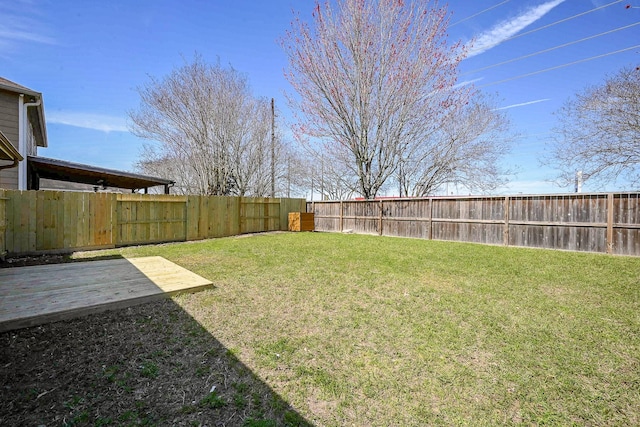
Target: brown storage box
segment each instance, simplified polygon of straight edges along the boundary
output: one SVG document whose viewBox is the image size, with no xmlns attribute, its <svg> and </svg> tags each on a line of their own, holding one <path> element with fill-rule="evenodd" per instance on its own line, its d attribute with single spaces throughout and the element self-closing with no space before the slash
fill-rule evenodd
<svg viewBox="0 0 640 427">
<path fill-rule="evenodd" d="M 314 231 L 314 213 L 293 212 L 288 213 L 288 231 Z"/>
</svg>

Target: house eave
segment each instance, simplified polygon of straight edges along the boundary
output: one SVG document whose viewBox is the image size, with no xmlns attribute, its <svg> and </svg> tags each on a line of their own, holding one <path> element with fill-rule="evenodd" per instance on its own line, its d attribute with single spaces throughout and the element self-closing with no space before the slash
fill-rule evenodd
<svg viewBox="0 0 640 427">
<path fill-rule="evenodd" d="M 40 100 L 40 105 L 36 106 L 38 126 L 39 132 L 36 132 L 36 146 L 45 148 L 48 147 L 48 142 L 46 125 L 44 109 L 44 102 L 41 95 L 38 99 Z"/>
<path fill-rule="evenodd" d="M 35 102 L 40 101 L 40 105 L 35 107 L 37 112 L 34 118 L 30 115 L 29 119 L 37 122 L 33 124 L 37 129 L 35 133 L 37 146 L 45 148 L 48 146 L 48 142 L 45 117 L 44 108 L 44 103 L 42 93 L 33 90 L 3 78 L 0 78 L 0 89 L 9 92 L 25 96 L 25 102 Z"/>
<path fill-rule="evenodd" d="M 35 97 L 41 98 L 42 94 L 20 85 L 16 84 L 10 84 L 4 83 L 0 80 L 0 90 L 4 90 L 10 92 L 27 95 Z"/>
</svg>

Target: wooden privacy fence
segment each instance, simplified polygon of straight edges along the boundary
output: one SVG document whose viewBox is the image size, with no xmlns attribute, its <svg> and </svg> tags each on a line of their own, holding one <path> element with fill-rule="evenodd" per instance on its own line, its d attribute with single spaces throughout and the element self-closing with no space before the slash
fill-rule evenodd
<svg viewBox="0 0 640 427">
<path fill-rule="evenodd" d="M 45 191 L 26 191 L 0 190 L 0 254 L 7 253 L 11 255 L 104 248 L 128 245 L 204 239 L 264 231 L 287 230 L 288 212 L 305 211 L 305 199 L 278 199 L 216 196 L 187 196 Z"/>
<path fill-rule="evenodd" d="M 410 199 L 388 199 L 361 201 L 328 201 L 307 203 L 307 211 L 315 214 L 315 230 L 320 231 L 343 231 L 349 229 L 356 233 L 361 233 L 515 246 L 595 252 L 640 256 L 640 193 L 581 193 L 565 195 L 529 195 L 482 197 L 441 197 Z"/>
</svg>

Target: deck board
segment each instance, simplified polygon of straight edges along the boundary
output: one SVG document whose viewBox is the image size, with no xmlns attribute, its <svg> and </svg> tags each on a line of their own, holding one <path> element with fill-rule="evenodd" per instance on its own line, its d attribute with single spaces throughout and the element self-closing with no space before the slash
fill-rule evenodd
<svg viewBox="0 0 640 427">
<path fill-rule="evenodd" d="M 212 282 L 159 256 L 150 257 L 106 260 L 0 269 L 0 332 L 62 320 L 111 309 L 122 308 L 185 292 L 196 292 L 212 286 Z"/>
</svg>

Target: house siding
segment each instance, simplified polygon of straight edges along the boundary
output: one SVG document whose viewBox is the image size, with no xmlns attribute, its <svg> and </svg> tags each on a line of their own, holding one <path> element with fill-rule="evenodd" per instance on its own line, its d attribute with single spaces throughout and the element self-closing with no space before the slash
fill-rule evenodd
<svg viewBox="0 0 640 427">
<path fill-rule="evenodd" d="M 19 127 L 18 121 L 19 117 L 19 106 L 18 102 L 19 98 L 18 94 L 0 90 L 0 129 L 10 142 L 18 149 Z M 8 169 L 0 170 L 0 188 L 13 189 L 18 189 L 18 167 Z"/>
</svg>

